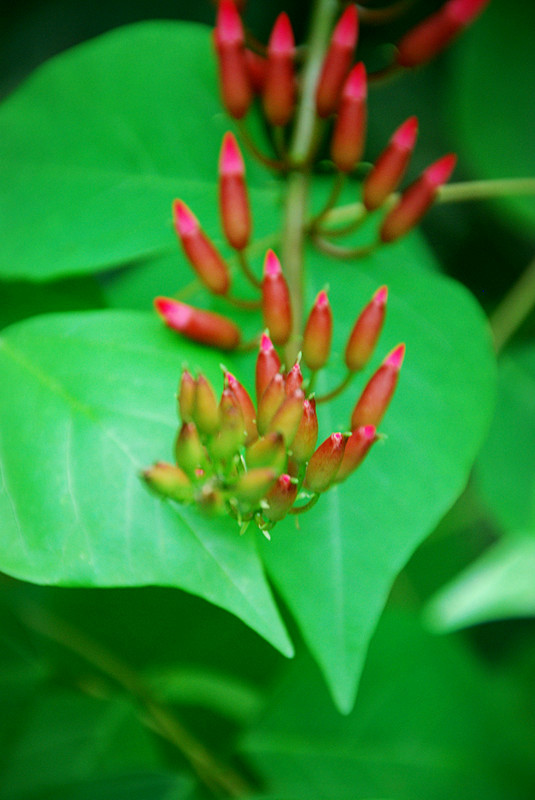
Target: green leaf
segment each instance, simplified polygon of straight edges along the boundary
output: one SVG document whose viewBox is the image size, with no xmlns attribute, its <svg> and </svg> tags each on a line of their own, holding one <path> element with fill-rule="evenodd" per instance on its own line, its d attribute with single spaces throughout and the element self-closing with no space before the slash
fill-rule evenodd
<svg viewBox="0 0 535 800">
<path fill-rule="evenodd" d="M 489 434 L 478 459 L 476 469 L 477 482 L 488 506 L 506 531 L 529 530 L 535 534 L 535 427 L 533 423 L 535 388 L 535 346 L 526 344 L 510 348 L 500 358 L 498 364 L 498 392 L 496 410 Z"/>
<path fill-rule="evenodd" d="M 216 80 L 216 69 L 209 29 L 195 24 L 157 21 L 120 28 L 54 58 L 39 69 L 0 108 L 0 234 L 2 241 L 0 275 L 5 278 L 44 280 L 63 275 L 79 274 L 177 251 L 171 221 L 171 201 L 177 196 L 204 195 L 206 204 L 216 204 L 217 156 L 224 132 L 232 126 L 221 105 Z M 264 184 L 267 172 L 254 164 L 248 164 L 248 182 Z"/>
<path fill-rule="evenodd" d="M 320 395 L 336 385 L 344 374 L 343 353 L 347 336 L 358 314 L 375 289 L 385 282 L 389 288 L 387 321 L 372 365 L 340 399 L 317 409 L 324 437 L 335 430 L 347 431 L 351 411 L 363 382 L 397 343 L 406 341 L 407 353 L 396 395 L 380 428 L 388 439 L 375 445 L 362 468 L 344 484 L 322 496 L 313 511 L 299 517 L 299 529 L 291 518 L 276 527 L 272 541 L 262 548 L 270 576 L 298 622 L 302 634 L 323 671 L 339 708 L 347 713 L 352 706 L 368 645 L 394 578 L 418 545 L 432 530 L 463 489 L 491 414 L 494 384 L 494 364 L 485 317 L 470 295 L 459 285 L 425 267 L 430 256 L 417 236 L 409 241 L 382 250 L 378 255 L 357 263 L 340 265 L 316 254 L 310 254 L 310 305 L 314 294 L 328 281 L 335 324 L 333 367 L 318 379 L 317 390 Z"/>
<path fill-rule="evenodd" d="M 532 144 L 535 121 L 535 107 L 533 100 L 535 89 L 535 53 L 531 34 L 535 26 L 535 6 L 522 0 L 493 0 L 482 16 L 455 49 L 458 57 L 451 72 L 451 130 L 456 131 L 464 158 L 478 176 L 486 179 L 535 177 L 535 153 Z M 500 199 L 499 207 L 532 237 L 535 221 L 535 196 Z"/>
<path fill-rule="evenodd" d="M 526 800 L 533 788 L 533 737 L 530 733 L 534 713 L 520 691 L 505 680 L 491 679 L 467 650 L 454 640 L 426 635 L 414 620 L 392 612 L 385 615 L 372 642 L 355 708 L 348 718 L 336 714 L 314 668 L 303 659 L 291 665 L 258 723 L 246 734 L 241 748 L 265 783 L 267 791 L 277 797 L 331 800 L 378 797 L 405 800 L 421 798 L 428 800 L 504 800 Z"/>
<path fill-rule="evenodd" d="M 139 471 L 156 460 L 169 459 L 177 425 L 174 419 L 175 393 L 182 362 L 187 361 L 220 382 L 219 353 L 181 342 L 152 316 L 134 312 L 93 312 L 35 318 L 7 329 L 0 341 L 0 374 L 2 421 L 0 436 L 0 517 L 2 524 L 0 567 L 9 574 L 39 583 L 88 586 L 116 586 L 156 584 L 181 587 L 231 611 L 289 656 L 293 651 L 271 596 L 255 546 L 255 532 L 240 538 L 235 521 L 202 517 L 192 508 L 175 507 L 152 496 L 140 480 Z"/>
<path fill-rule="evenodd" d="M 425 610 L 425 618 L 429 625 L 440 631 L 449 631 L 489 621 L 535 615 L 535 537 L 531 534 L 507 534 L 435 595 Z"/>
</svg>

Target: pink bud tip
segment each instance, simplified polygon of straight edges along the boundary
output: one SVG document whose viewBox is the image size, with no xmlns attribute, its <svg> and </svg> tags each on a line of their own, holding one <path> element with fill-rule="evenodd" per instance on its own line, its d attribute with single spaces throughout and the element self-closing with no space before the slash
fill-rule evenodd
<svg viewBox="0 0 535 800">
<path fill-rule="evenodd" d="M 356 44 L 358 33 L 358 18 L 357 7 L 354 5 L 349 5 L 340 18 L 333 33 L 332 41 L 345 48 L 353 48 Z"/>
<path fill-rule="evenodd" d="M 295 43 L 294 35 L 289 17 L 284 11 L 277 18 L 272 31 L 269 41 L 269 50 L 270 54 L 278 54 L 282 55 L 293 54 Z"/>
<path fill-rule="evenodd" d="M 260 349 L 264 352 L 268 352 L 273 350 L 273 344 L 270 338 L 267 334 L 262 334 L 260 344 Z"/>
<path fill-rule="evenodd" d="M 413 151 L 418 132 L 418 118 L 414 116 L 406 120 L 396 131 L 392 137 L 392 143 L 401 149 Z"/>
<path fill-rule="evenodd" d="M 367 93 L 366 74 L 366 70 L 363 63 L 359 61 L 352 69 L 344 85 L 343 94 L 344 99 L 349 99 L 355 101 L 360 101 L 365 99 Z"/>
<path fill-rule="evenodd" d="M 371 441 L 375 440 L 376 436 L 376 427 L 373 425 L 368 425 L 358 429 L 361 431 L 362 435 L 367 441 Z"/>
<path fill-rule="evenodd" d="M 216 30 L 217 39 L 220 44 L 240 44 L 243 40 L 243 30 L 241 20 L 235 4 L 232 0 L 220 0 L 217 17 Z"/>
<path fill-rule="evenodd" d="M 195 232 L 199 229 L 199 224 L 197 219 L 185 203 L 180 200 L 175 200 L 173 204 L 174 224 L 180 236 L 187 236 Z"/>
<path fill-rule="evenodd" d="M 227 371 L 224 374 L 224 378 L 227 384 L 230 388 L 232 388 L 237 385 L 237 380 L 234 375 Z"/>
<path fill-rule="evenodd" d="M 279 484 L 286 489 L 290 487 L 292 482 L 291 476 L 288 474 L 282 474 L 279 478 Z"/>
<path fill-rule="evenodd" d="M 316 299 L 315 305 L 318 309 L 322 309 L 328 307 L 329 303 L 326 291 L 321 291 L 318 295 Z"/>
<path fill-rule="evenodd" d="M 392 367 L 398 371 L 400 370 L 404 359 L 405 353 L 405 345 L 406 344 L 402 343 L 392 350 L 386 357 L 383 362 L 384 364 Z"/>
<path fill-rule="evenodd" d="M 244 175 L 245 169 L 244 161 L 240 149 L 234 136 L 231 132 L 227 132 L 224 136 L 221 151 L 219 169 L 221 175 Z"/>
<path fill-rule="evenodd" d="M 154 305 L 159 315 L 163 318 L 165 322 L 169 323 L 179 329 L 187 325 L 192 315 L 193 311 L 191 307 L 187 305 L 165 297 L 157 297 L 154 301 Z"/>
<path fill-rule="evenodd" d="M 386 286 L 382 286 L 374 293 L 373 297 L 373 301 L 378 305 L 382 307 L 386 305 L 388 294 L 388 289 Z"/>
<path fill-rule="evenodd" d="M 457 160 L 457 156 L 454 154 L 447 154 L 429 166 L 424 173 L 426 181 L 434 188 L 437 188 L 447 182 L 451 175 L 455 167 Z"/>
<path fill-rule="evenodd" d="M 281 267 L 279 259 L 276 255 L 272 250 L 268 250 L 266 254 L 264 265 L 264 275 L 271 277 L 277 277 L 281 272 Z"/>
<path fill-rule="evenodd" d="M 485 7 L 488 4 L 489 0 L 449 0 L 451 1 L 447 4 L 449 16 L 454 19 L 461 25 L 466 25 L 472 21 Z"/>
<path fill-rule="evenodd" d="M 333 444 L 338 445 L 343 441 L 344 437 L 342 433 L 335 433 L 331 434 L 330 438 Z"/>
</svg>

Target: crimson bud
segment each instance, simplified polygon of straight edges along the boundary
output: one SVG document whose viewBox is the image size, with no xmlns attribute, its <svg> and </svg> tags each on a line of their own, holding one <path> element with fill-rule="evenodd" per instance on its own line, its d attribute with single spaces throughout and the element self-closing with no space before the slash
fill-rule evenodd
<svg viewBox="0 0 535 800">
<path fill-rule="evenodd" d="M 350 371 L 359 371 L 366 365 L 374 350 L 383 326 L 386 310 L 386 304 L 388 291 L 385 285 L 376 291 L 372 299 L 365 307 L 359 316 L 353 328 L 347 343 L 345 353 L 345 363 Z"/>
<path fill-rule="evenodd" d="M 356 5 L 349 5 L 341 16 L 333 32 L 330 44 L 323 63 L 316 91 L 316 107 L 318 115 L 322 118 L 326 118 L 336 111 L 344 82 L 351 66 L 358 35 L 358 17 Z"/>
<path fill-rule="evenodd" d="M 226 263 L 212 242 L 201 229 L 197 219 L 185 203 L 177 199 L 173 204 L 174 224 L 185 254 L 203 284 L 212 292 L 216 294 L 226 294 L 230 286 L 230 275 Z"/>
<path fill-rule="evenodd" d="M 359 162 L 363 152 L 365 141 L 367 109 L 366 104 L 367 90 L 365 65 L 360 61 L 351 71 L 345 82 L 335 125 L 331 141 L 331 157 L 338 170 L 345 173 L 351 172 Z"/>
<path fill-rule="evenodd" d="M 214 38 L 215 47 L 218 58 L 220 85 L 223 104 L 230 115 L 236 119 L 240 119 L 246 114 L 253 99 L 251 84 L 245 56 L 243 26 L 235 4 L 232 0 L 221 0 L 218 10 Z"/>
<path fill-rule="evenodd" d="M 263 318 L 272 340 L 276 345 L 283 346 L 288 340 L 291 332 L 292 322 L 291 300 L 288 286 L 282 272 L 279 260 L 272 250 L 268 250 L 264 263 L 264 274 L 262 282 L 262 308 Z"/>
<path fill-rule="evenodd" d="M 242 250 L 247 246 L 251 233 L 251 215 L 245 179 L 245 169 L 244 160 L 233 133 L 227 132 L 224 136 L 220 154 L 219 167 L 219 199 L 221 219 L 225 235 L 230 245 L 237 250 Z"/>
<path fill-rule="evenodd" d="M 265 500 L 266 504 L 263 509 L 263 516 L 271 522 L 277 522 L 284 518 L 294 503 L 297 495 L 298 488 L 296 483 L 289 474 L 282 474 L 266 496 Z"/>
<path fill-rule="evenodd" d="M 257 405 L 259 406 L 263 394 L 273 377 L 279 372 L 281 365 L 279 357 L 268 335 L 262 333 L 259 351 L 256 364 L 256 373 L 255 380 Z"/>
<path fill-rule="evenodd" d="M 302 349 L 303 361 L 313 371 L 319 370 L 328 360 L 331 346 L 333 322 L 332 313 L 326 292 L 322 290 L 317 296 L 307 321 L 303 337 Z"/>
<path fill-rule="evenodd" d="M 290 21 L 286 13 L 282 12 L 277 18 L 270 37 L 267 50 L 267 60 L 262 98 L 264 111 L 268 122 L 276 126 L 283 126 L 287 124 L 293 115 L 295 103 L 295 80 L 293 63 L 295 47 L 294 35 Z"/>
<path fill-rule="evenodd" d="M 351 417 L 351 430 L 364 426 L 372 425 L 377 426 L 382 419 L 394 394 L 405 353 L 405 344 L 400 344 L 385 358 L 382 364 L 369 380 L 356 404 Z"/>
<path fill-rule="evenodd" d="M 373 167 L 364 180 L 363 189 L 363 203 L 368 210 L 372 211 L 381 206 L 389 195 L 396 190 L 404 175 L 411 157 L 415 144 L 418 131 L 418 121 L 416 117 L 410 117 L 394 133 L 384 151 L 380 154 Z"/>
<path fill-rule="evenodd" d="M 343 481 L 361 464 L 374 442 L 377 441 L 376 428 L 372 425 L 358 427 L 347 440 L 341 464 L 335 479 L 336 483 Z"/>
<path fill-rule="evenodd" d="M 304 481 L 304 487 L 310 491 L 316 493 L 321 493 L 328 489 L 333 483 L 341 464 L 346 443 L 346 437 L 341 433 L 333 433 L 327 438 L 313 454 L 308 464 Z"/>
<path fill-rule="evenodd" d="M 197 342 L 225 350 L 235 349 L 240 343 L 241 335 L 239 329 L 232 321 L 216 313 L 200 310 L 170 298 L 162 297 L 157 297 L 154 302 L 156 310 L 168 327 Z"/>
</svg>

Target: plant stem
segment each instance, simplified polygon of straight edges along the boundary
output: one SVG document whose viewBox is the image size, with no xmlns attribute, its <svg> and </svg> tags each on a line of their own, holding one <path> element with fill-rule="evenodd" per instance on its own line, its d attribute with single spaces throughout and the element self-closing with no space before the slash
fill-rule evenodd
<svg viewBox="0 0 535 800">
<path fill-rule="evenodd" d="M 327 402 L 333 399 L 343 392 L 349 385 L 353 379 L 355 373 L 350 371 L 349 370 L 347 374 L 340 384 L 328 393 L 324 395 L 320 396 L 316 396 L 316 403 L 320 404 L 321 403 Z"/>
<path fill-rule="evenodd" d="M 282 171 L 286 169 L 286 165 L 285 162 L 270 157 L 261 152 L 250 135 L 248 130 L 243 120 L 239 120 L 237 123 L 240 134 L 245 144 L 256 159 L 265 166 L 278 171 Z"/>
<path fill-rule="evenodd" d="M 314 236 L 313 241 L 319 250 L 330 256 L 341 259 L 353 259 L 365 257 L 374 251 L 381 243 L 377 240 L 366 245 L 351 247 L 345 247 L 334 244 L 327 240 L 318 236 Z"/>
<path fill-rule="evenodd" d="M 291 168 L 288 179 L 282 242 L 282 262 L 292 301 L 293 320 L 291 337 L 286 350 L 287 363 L 293 363 L 299 350 L 303 318 L 304 287 L 303 260 L 306 231 L 306 221 L 311 155 L 314 151 L 316 120 L 315 93 L 317 81 L 333 25 L 339 10 L 338 0 L 316 0 L 312 16 L 302 80 L 302 93 L 296 113 L 294 129 L 288 155 Z"/>
<path fill-rule="evenodd" d="M 490 317 L 490 323 L 493 333 L 496 352 L 500 352 L 531 311 L 535 306 L 535 257 L 520 277 L 506 295 Z"/>
<path fill-rule="evenodd" d="M 238 251 L 237 255 L 238 261 L 240 265 L 242 271 L 247 278 L 251 284 L 257 288 L 261 288 L 261 282 L 254 274 L 251 269 L 246 255 L 244 251 Z"/>
<path fill-rule="evenodd" d="M 200 780 L 213 791 L 222 790 L 230 797 L 243 797 L 253 793 L 252 789 L 242 777 L 229 767 L 220 763 L 165 707 L 156 700 L 141 678 L 132 668 L 104 646 L 67 622 L 35 605 L 27 606 L 19 615 L 29 628 L 73 652 L 116 682 L 129 694 L 143 705 L 156 732 L 170 742 L 183 754 L 197 774 Z"/>
<path fill-rule="evenodd" d="M 341 172 L 337 172 L 334 179 L 329 196 L 323 209 L 312 220 L 309 224 L 309 232 L 313 232 L 317 230 L 321 222 L 332 208 L 334 207 L 339 197 L 345 182 L 346 174 Z"/>
</svg>

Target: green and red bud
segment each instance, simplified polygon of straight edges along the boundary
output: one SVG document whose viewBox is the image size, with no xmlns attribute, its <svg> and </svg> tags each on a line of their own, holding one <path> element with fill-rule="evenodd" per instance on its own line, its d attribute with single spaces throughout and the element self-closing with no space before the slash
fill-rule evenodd
<svg viewBox="0 0 535 800">
<path fill-rule="evenodd" d="M 202 230 L 197 219 L 185 203 L 176 199 L 173 204 L 173 214 L 175 230 L 181 242 L 185 255 L 203 284 L 212 292 L 216 294 L 226 294 L 230 287 L 230 274 L 224 259 L 210 240 Z"/>
<path fill-rule="evenodd" d="M 143 471 L 142 477 L 148 486 L 157 493 L 170 499 L 180 502 L 187 502 L 193 498 L 193 487 L 190 480 L 184 471 L 177 466 L 164 462 L 158 462 L 148 469 Z"/>
<path fill-rule="evenodd" d="M 347 343 L 345 353 L 345 363 L 349 370 L 353 372 L 361 370 L 368 362 L 374 350 L 380 335 L 386 314 L 386 305 L 388 292 L 387 287 L 383 286 L 376 291 L 371 300 L 365 307 L 359 316 L 353 328 Z"/>
<path fill-rule="evenodd" d="M 317 296 L 313 307 L 308 317 L 303 336 L 302 353 L 304 363 L 313 371 L 321 369 L 328 360 L 331 346 L 333 324 L 331 308 L 325 291 L 321 291 Z"/>
<path fill-rule="evenodd" d="M 245 180 L 245 166 L 243 158 L 233 133 L 227 132 L 224 136 L 220 154 L 219 167 L 219 197 L 220 213 L 224 232 L 228 242 L 235 250 L 243 250 L 248 244 L 252 228 L 250 207 Z"/>
<path fill-rule="evenodd" d="M 262 310 L 264 322 L 274 343 L 279 346 L 285 345 L 290 337 L 292 326 L 292 315 L 290 293 L 287 283 L 283 275 L 279 259 L 272 250 L 268 250 L 264 263 L 264 273 L 262 283 Z"/>
<path fill-rule="evenodd" d="M 316 410 L 316 403 L 314 398 L 304 399 L 303 408 L 303 414 L 299 426 L 292 442 L 291 449 L 293 459 L 299 463 L 306 463 L 310 458 L 315 450 L 318 436 L 318 422 Z"/>
<path fill-rule="evenodd" d="M 354 408 L 351 418 L 351 430 L 353 431 L 359 427 L 372 425 L 377 427 L 384 415 L 390 403 L 397 385 L 400 370 L 403 362 L 405 351 L 405 344 L 400 344 L 389 353 L 379 368 L 370 378 Z"/>
<path fill-rule="evenodd" d="M 304 483 L 304 487 L 310 491 L 316 493 L 320 493 L 326 491 L 335 481 L 337 474 L 342 462 L 347 437 L 340 433 L 333 433 L 327 438 L 313 454 L 309 461 L 305 475 Z"/>
<path fill-rule="evenodd" d="M 364 65 L 361 61 L 351 71 L 344 84 L 337 117 L 334 128 L 330 148 L 331 158 L 338 170 L 344 173 L 349 173 L 359 164 L 364 149 L 366 133 L 367 113 L 367 92 L 366 71 Z"/>
<path fill-rule="evenodd" d="M 182 422 L 189 422 L 193 420 L 194 407 L 195 403 L 196 381 L 188 370 L 183 370 L 179 384 L 178 395 L 178 410 L 180 418 Z"/>
<path fill-rule="evenodd" d="M 285 398 L 283 402 L 273 416 L 268 425 L 268 432 L 280 432 L 283 436 L 287 447 L 291 447 L 292 443 L 300 424 L 303 414 L 304 394 L 302 390 L 297 390 Z"/>
<path fill-rule="evenodd" d="M 259 435 L 264 435 L 268 430 L 271 421 L 279 409 L 286 398 L 285 385 L 284 377 L 279 373 L 275 374 L 266 388 L 258 404 L 257 424 Z"/>
<path fill-rule="evenodd" d="M 358 427 L 346 441 L 344 452 L 341 464 L 335 479 L 336 483 L 343 481 L 360 466 L 369 451 L 371 447 L 377 440 L 376 428 L 372 425 Z"/>
<path fill-rule="evenodd" d="M 483 10 L 490 0 L 448 0 L 439 10 L 418 24 L 404 36 L 398 44 L 397 53 L 397 62 L 400 66 L 411 68 L 426 63 L 447 47 L 460 32 L 474 21 Z"/>
<path fill-rule="evenodd" d="M 294 62 L 295 44 L 293 30 L 289 19 L 286 13 L 282 12 L 277 18 L 268 42 L 267 55 L 267 60 L 262 97 L 264 112 L 269 123 L 275 126 L 285 126 L 293 116 L 295 105 L 295 87 Z"/>
<path fill-rule="evenodd" d="M 249 394 L 243 385 L 229 372 L 225 372 L 225 380 L 226 384 L 236 397 L 239 403 L 243 416 L 246 435 L 245 445 L 249 445 L 258 438 L 258 433 L 256 425 L 256 410 Z"/>
<path fill-rule="evenodd" d="M 255 94 L 261 94 L 264 88 L 266 76 L 267 59 L 252 51 L 246 48 L 245 53 L 246 62 L 252 89 Z"/>
<path fill-rule="evenodd" d="M 300 367 L 299 361 L 297 361 L 285 377 L 285 389 L 287 396 L 302 388 L 303 380 L 303 376 Z"/>
<path fill-rule="evenodd" d="M 210 383 L 202 373 L 197 378 L 194 402 L 193 419 L 200 433 L 209 436 L 213 434 L 218 430 L 220 421 L 218 403 L 214 390 Z"/>
<path fill-rule="evenodd" d="M 167 326 L 194 341 L 225 350 L 233 350 L 239 345 L 241 338 L 240 330 L 232 321 L 216 313 L 200 310 L 171 298 L 157 297 L 154 301 L 155 309 Z"/>
<path fill-rule="evenodd" d="M 231 389 L 224 388 L 219 405 L 219 428 L 217 434 L 210 443 L 209 447 L 212 457 L 224 461 L 230 460 L 239 450 L 244 443 L 246 435 L 243 413 L 238 399 Z"/>
<path fill-rule="evenodd" d="M 278 473 L 273 468 L 265 467 L 261 467 L 250 470 L 239 477 L 231 491 L 232 495 L 239 503 L 251 507 L 258 505 L 275 483 L 278 477 Z"/>
<path fill-rule="evenodd" d="M 269 467 L 280 473 L 286 465 L 287 451 L 282 433 L 275 431 L 271 431 L 264 437 L 258 439 L 246 449 L 245 458 L 248 469 L 263 467 Z"/>
<path fill-rule="evenodd" d="M 316 109 L 319 116 L 325 118 L 336 112 L 345 80 L 350 70 L 358 35 L 358 15 L 356 6 L 352 4 L 347 7 L 341 16 L 333 32 L 330 44 L 323 62 L 316 90 Z"/>
<path fill-rule="evenodd" d="M 265 497 L 265 503 L 263 506 L 263 515 L 268 521 L 273 522 L 279 521 L 285 517 L 293 505 L 297 496 L 298 487 L 296 481 L 294 481 L 290 475 L 285 473 L 279 476 L 278 480 Z"/>
<path fill-rule="evenodd" d="M 363 203 L 368 210 L 372 211 L 380 207 L 391 193 L 397 189 L 407 169 L 416 141 L 418 130 L 418 121 L 416 117 L 410 117 L 394 133 L 384 151 L 380 154 L 373 167 L 364 180 L 363 189 Z"/>
<path fill-rule="evenodd" d="M 176 440 L 175 447 L 175 458 L 177 465 L 183 469 L 189 476 L 196 477 L 197 470 L 204 470 L 207 462 L 206 453 L 205 449 L 202 444 L 200 438 L 196 425 L 192 422 L 185 422 L 181 427 Z"/>
<path fill-rule="evenodd" d="M 221 0 L 218 10 L 214 38 L 215 49 L 218 59 L 220 86 L 223 105 L 231 116 L 236 119 L 241 119 L 247 112 L 251 104 L 253 96 L 245 54 L 243 25 L 240 16 L 233 0 Z"/>
<path fill-rule="evenodd" d="M 262 334 L 260 342 L 260 346 L 256 364 L 255 384 L 256 392 L 257 406 L 259 406 L 264 392 L 274 376 L 278 373 L 281 367 L 280 359 L 274 347 L 270 338 L 267 334 Z"/>
<path fill-rule="evenodd" d="M 438 190 L 450 177 L 454 169 L 457 158 L 455 154 L 447 154 L 426 168 L 418 179 L 405 190 L 398 202 L 385 217 L 380 230 L 380 240 L 386 243 L 394 241 L 409 232 L 422 218 L 433 203 Z"/>
</svg>

